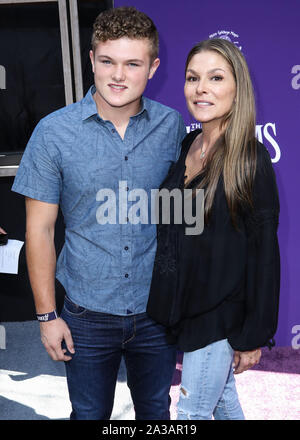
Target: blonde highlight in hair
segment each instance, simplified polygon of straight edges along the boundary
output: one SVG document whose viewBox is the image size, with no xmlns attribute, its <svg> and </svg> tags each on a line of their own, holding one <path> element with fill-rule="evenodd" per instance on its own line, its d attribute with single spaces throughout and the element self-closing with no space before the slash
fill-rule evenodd
<svg viewBox="0 0 300 440">
<path fill-rule="evenodd" d="M 255 129 L 256 119 L 255 102 L 253 88 L 246 60 L 239 49 L 234 44 L 222 39 L 210 39 L 201 42 L 192 48 L 187 58 L 186 65 L 186 71 L 193 56 L 204 51 L 213 51 L 219 54 L 226 60 L 230 67 L 236 83 L 236 95 L 230 112 L 224 116 L 221 126 L 222 134 L 214 146 L 205 168 L 204 177 L 199 187 L 206 187 L 205 194 L 205 217 L 207 222 L 209 219 L 219 178 L 223 176 L 225 194 L 233 225 L 237 227 L 237 216 L 240 206 L 252 206 L 252 189 L 256 166 L 256 150 Z"/>
</svg>

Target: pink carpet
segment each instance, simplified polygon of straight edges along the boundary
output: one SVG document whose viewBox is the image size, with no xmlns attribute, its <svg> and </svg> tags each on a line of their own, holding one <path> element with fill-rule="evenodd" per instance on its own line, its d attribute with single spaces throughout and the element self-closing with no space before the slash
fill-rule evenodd
<svg viewBox="0 0 300 440">
<path fill-rule="evenodd" d="M 277 347 L 270 350 L 264 348 L 260 364 L 249 370 L 241 374 L 235 376 L 240 400 L 245 416 L 247 420 L 300 420 L 300 349 L 296 350 L 289 347 Z M 176 419 L 176 406 L 179 396 L 182 366 L 182 354 L 178 354 L 176 370 L 173 379 L 173 384 L 171 390 L 171 396 L 172 400 L 171 409 L 171 418 Z"/>
</svg>

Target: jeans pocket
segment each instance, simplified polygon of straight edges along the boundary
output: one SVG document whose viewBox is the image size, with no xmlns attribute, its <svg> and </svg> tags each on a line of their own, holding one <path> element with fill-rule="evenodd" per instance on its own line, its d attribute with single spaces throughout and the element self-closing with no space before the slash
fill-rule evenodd
<svg viewBox="0 0 300 440">
<path fill-rule="evenodd" d="M 64 311 L 68 314 L 75 316 L 83 316 L 87 311 L 87 309 L 82 306 L 78 305 L 72 301 L 71 301 L 69 297 L 65 296 L 64 305 Z"/>
</svg>

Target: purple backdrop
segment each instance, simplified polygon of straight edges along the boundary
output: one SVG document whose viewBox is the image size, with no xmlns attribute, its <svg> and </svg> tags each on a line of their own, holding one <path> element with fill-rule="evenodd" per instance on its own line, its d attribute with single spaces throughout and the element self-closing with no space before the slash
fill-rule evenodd
<svg viewBox="0 0 300 440">
<path fill-rule="evenodd" d="M 212 2 L 197 0 L 126 0 L 115 0 L 115 7 L 132 5 L 148 14 L 154 21 L 159 31 L 161 46 L 160 50 L 161 66 L 147 87 L 146 95 L 178 110 L 183 115 L 188 130 L 197 127 L 186 109 L 183 93 L 185 59 L 190 48 L 198 41 L 212 37 L 226 37 L 240 47 L 248 62 L 255 88 L 257 107 L 257 136 L 269 150 L 277 177 L 281 203 L 279 234 L 282 266 L 279 323 L 276 339 L 277 345 L 282 346 L 292 345 L 296 348 L 300 348 L 300 297 L 299 293 L 300 277 L 300 269 L 298 261 L 300 212 L 298 191 L 300 154 L 299 136 L 300 114 L 300 37 L 299 33 L 300 13 L 300 0 L 253 0 L 247 4 L 238 0 L 216 0 Z"/>
</svg>

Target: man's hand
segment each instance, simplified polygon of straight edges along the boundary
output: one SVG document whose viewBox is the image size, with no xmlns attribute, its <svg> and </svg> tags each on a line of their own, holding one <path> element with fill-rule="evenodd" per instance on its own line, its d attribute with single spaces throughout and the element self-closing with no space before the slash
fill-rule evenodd
<svg viewBox="0 0 300 440">
<path fill-rule="evenodd" d="M 234 356 L 234 374 L 238 374 L 243 372 L 247 370 L 255 365 L 259 363 L 261 355 L 261 350 L 260 348 L 255 350 L 242 352 L 238 351 L 235 351 Z"/>
<path fill-rule="evenodd" d="M 67 350 L 62 348 L 62 341 L 64 340 L 67 348 L 70 353 L 75 353 L 74 346 L 70 330 L 65 321 L 59 318 L 46 322 L 40 322 L 41 340 L 47 351 L 52 360 L 57 361 L 69 361 L 73 357 L 65 355 Z"/>
</svg>

